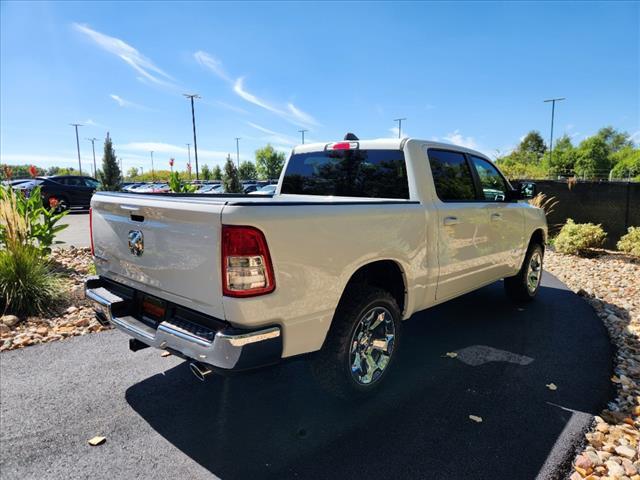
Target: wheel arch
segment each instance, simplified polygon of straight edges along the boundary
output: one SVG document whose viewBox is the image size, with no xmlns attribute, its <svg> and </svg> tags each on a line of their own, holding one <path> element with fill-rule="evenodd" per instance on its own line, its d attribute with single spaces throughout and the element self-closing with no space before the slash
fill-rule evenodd
<svg viewBox="0 0 640 480">
<path fill-rule="evenodd" d="M 403 316 L 408 304 L 408 293 L 406 272 L 400 262 L 392 259 L 380 259 L 373 260 L 361 265 L 352 273 L 343 290 L 338 305 L 338 309 L 350 290 L 356 285 L 371 285 L 382 289 L 390 293 L 396 301 Z"/>
</svg>

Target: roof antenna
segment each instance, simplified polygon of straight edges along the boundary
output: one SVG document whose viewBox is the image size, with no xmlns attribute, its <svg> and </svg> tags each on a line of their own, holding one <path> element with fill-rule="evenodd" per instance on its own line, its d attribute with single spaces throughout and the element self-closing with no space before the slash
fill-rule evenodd
<svg viewBox="0 0 640 480">
<path fill-rule="evenodd" d="M 358 141 L 359 139 L 356 135 L 350 132 L 344 136 L 344 140 L 347 141 Z"/>
</svg>

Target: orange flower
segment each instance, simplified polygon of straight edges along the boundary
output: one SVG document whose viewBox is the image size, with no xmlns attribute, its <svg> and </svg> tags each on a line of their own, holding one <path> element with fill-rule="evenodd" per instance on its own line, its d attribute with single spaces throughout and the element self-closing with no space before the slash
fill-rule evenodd
<svg viewBox="0 0 640 480">
<path fill-rule="evenodd" d="M 29 168 L 29 172 L 32 178 L 36 177 L 38 175 L 38 171 L 36 167 L 33 165 L 32 164 Z"/>
<path fill-rule="evenodd" d="M 58 207 L 59 203 L 58 199 L 54 198 L 56 197 L 53 197 L 49 198 L 49 205 L 51 209 L 55 209 Z"/>
</svg>

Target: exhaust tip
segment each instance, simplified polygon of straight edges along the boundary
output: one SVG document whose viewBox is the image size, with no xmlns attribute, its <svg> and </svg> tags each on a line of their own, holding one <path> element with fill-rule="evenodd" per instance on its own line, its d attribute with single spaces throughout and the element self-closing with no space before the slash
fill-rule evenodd
<svg viewBox="0 0 640 480">
<path fill-rule="evenodd" d="M 212 373 L 212 369 L 204 365 L 199 363 L 192 362 L 188 365 L 191 371 L 197 379 L 203 382 L 207 379 L 205 378 Z"/>
</svg>

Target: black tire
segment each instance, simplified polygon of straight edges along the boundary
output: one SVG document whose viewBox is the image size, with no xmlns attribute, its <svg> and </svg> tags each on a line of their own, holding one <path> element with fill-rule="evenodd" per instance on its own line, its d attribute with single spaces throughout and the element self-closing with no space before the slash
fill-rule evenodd
<svg viewBox="0 0 640 480">
<path fill-rule="evenodd" d="M 508 277 L 504 279 L 504 285 L 507 296 L 513 300 L 519 302 L 523 302 L 532 301 L 535 297 L 539 288 L 542 276 L 543 269 L 544 249 L 539 243 L 532 243 L 529 247 L 522 266 L 518 274 L 512 277 Z M 538 274 L 536 283 L 534 288 L 533 281 L 529 282 L 531 273 L 530 268 L 534 257 L 539 260 L 537 267 Z"/>
<path fill-rule="evenodd" d="M 393 366 L 399 344 L 402 319 L 400 310 L 393 296 L 383 289 L 364 285 L 351 287 L 346 293 L 337 310 L 323 347 L 312 360 L 311 367 L 315 378 L 324 389 L 335 396 L 342 398 L 365 395 L 377 390 Z M 383 351 L 370 346 L 365 349 L 364 340 L 358 342 L 354 336 L 361 323 L 366 324 L 365 316 L 373 319 L 375 315 L 386 312 L 381 323 L 383 331 L 388 333 L 391 326 L 387 318 L 392 322 L 394 336 L 392 340 L 387 342 L 389 353 L 388 360 L 382 370 L 374 369 L 370 383 L 365 384 L 356 379 L 359 375 L 356 371 L 352 372 L 352 362 L 357 354 L 361 360 L 363 355 L 378 355 L 378 361 L 382 360 Z M 363 349 L 360 354 L 351 352 L 352 340 L 356 350 Z M 369 345 L 375 339 L 370 336 Z M 361 362 L 360 373 L 364 373 Z"/>
</svg>

